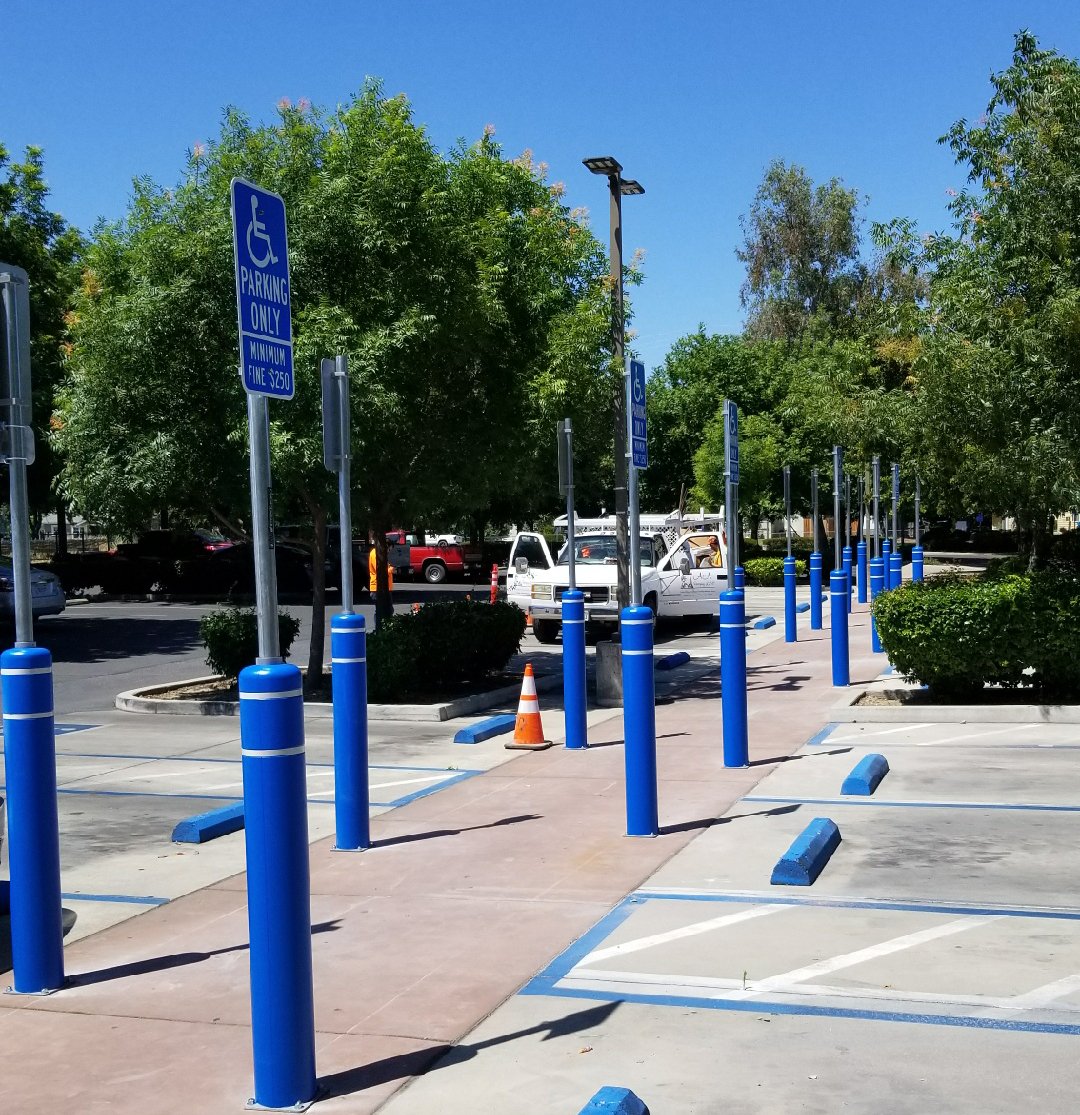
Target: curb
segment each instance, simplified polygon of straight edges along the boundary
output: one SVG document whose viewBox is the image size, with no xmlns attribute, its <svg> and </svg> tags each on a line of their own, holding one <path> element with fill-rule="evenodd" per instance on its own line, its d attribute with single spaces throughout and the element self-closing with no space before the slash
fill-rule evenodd
<svg viewBox="0 0 1080 1115">
<path fill-rule="evenodd" d="M 679 651 L 667 655 L 658 659 L 655 664 L 655 669 L 662 670 L 672 670 L 690 661 L 691 655 L 685 651 Z"/>
<path fill-rule="evenodd" d="M 485 719 L 469 727 L 460 729 L 455 735 L 453 742 L 461 744 L 477 744 L 493 737 L 513 730 L 516 723 L 516 716 L 511 714 L 504 714 Z"/>
<path fill-rule="evenodd" d="M 620 1087 L 605 1086 L 594 1094 L 587 1105 L 579 1111 L 579 1115 L 650 1115 L 649 1110 L 641 1099 L 631 1090 Z"/>
<path fill-rule="evenodd" d="M 850 723 L 884 723 L 957 724 L 978 723 L 1021 724 L 1034 723 L 1057 724 L 1080 724 L 1080 705 L 988 704 L 984 705 L 943 705 L 939 706 L 919 704 L 887 705 L 860 705 L 855 703 L 872 690 L 861 688 L 852 691 L 839 702 L 833 705 L 829 712 L 829 720 Z M 874 689 L 874 693 L 885 694 L 906 691 Z"/>
<path fill-rule="evenodd" d="M 243 829 L 245 824 L 244 803 L 240 802 L 186 818 L 177 823 L 171 834 L 171 841 L 179 843 L 191 843 L 200 844 Z"/>
<path fill-rule="evenodd" d="M 809 823 L 806 828 L 794 841 L 774 867 L 770 880 L 771 884 L 806 886 L 812 885 L 842 840 L 836 823 L 827 818 L 816 818 Z"/>
<path fill-rule="evenodd" d="M 772 615 L 767 615 L 754 622 L 752 626 L 754 630 L 760 630 L 775 626 L 775 619 Z"/>
<path fill-rule="evenodd" d="M 154 695 L 182 685 L 191 685 L 217 680 L 217 674 L 138 688 L 120 693 L 115 700 L 115 707 L 122 711 L 180 716 L 238 716 L 239 701 L 166 699 Z M 379 721 L 438 722 L 472 714 L 515 699 L 520 695 L 520 686 L 515 684 L 441 704 L 368 704 L 368 719 Z M 305 715 L 326 717 L 332 714 L 334 705 L 324 702 L 305 702 Z M 562 686 L 562 675 L 548 675 L 536 678 L 537 692 L 546 692 Z"/>
</svg>

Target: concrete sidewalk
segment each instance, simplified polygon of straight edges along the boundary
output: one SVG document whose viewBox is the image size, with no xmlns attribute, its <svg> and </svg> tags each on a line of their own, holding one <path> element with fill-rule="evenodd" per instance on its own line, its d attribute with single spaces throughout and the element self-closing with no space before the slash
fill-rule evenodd
<svg viewBox="0 0 1080 1115">
<path fill-rule="evenodd" d="M 1027 899 L 1021 869 L 1003 893 L 993 866 L 1007 858 L 975 809 L 962 821 L 952 794 L 932 807 L 913 799 L 908 808 L 831 804 L 838 773 L 882 740 L 832 740 L 824 732 L 836 694 L 829 681 L 829 632 L 811 633 L 803 615 L 798 645 L 774 640 L 750 654 L 751 767 L 741 771 L 722 768 L 718 678 L 706 660 L 696 659 L 677 700 L 657 705 L 661 835 L 653 841 L 624 838 L 622 713 L 593 718 L 590 751 L 527 753 L 372 819 L 376 847 L 360 855 L 333 853 L 329 838 L 311 846 L 319 1112 L 575 1112 L 604 1083 L 631 1086 L 659 1112 L 838 1110 L 1018 1110 L 995 1104 L 997 1066 L 1013 1063 L 1005 1097 L 1026 1095 L 1048 1111 L 1077 1084 L 1075 1038 L 1056 1014 L 1043 1031 L 868 1019 L 866 1002 L 844 1014 L 842 976 L 806 1003 L 778 977 L 874 949 L 875 919 L 907 918 L 897 933 L 934 940 L 948 902 L 977 902 L 980 879 L 992 900 L 1027 905 L 1073 885 L 1068 868 Z M 0 998 L 0 1086 L 9 1110 L 188 1113 L 240 1110 L 252 1092 L 244 878 L 239 874 L 68 946 L 66 961 L 73 986 L 50 998 Z M 770 916 L 767 869 L 809 818 L 843 810 L 844 845 L 810 894 L 826 901 Z M 1065 916 L 1054 922 L 1056 958 L 1043 964 L 1044 981 L 1015 977 L 982 997 L 1022 996 L 1080 970 Z M 865 609 L 852 622 L 852 682 L 870 681 L 886 663 L 870 653 Z M 1073 770 L 1065 736 L 1023 742 L 1030 761 L 1053 752 L 1062 783 Z M 964 844 L 956 826 L 976 822 L 976 860 L 931 881 Z M 981 957 L 1007 957 L 1018 937 L 989 938 Z M 916 727 L 897 754 L 929 758 Z M 865 907 L 852 907 L 877 872 L 880 888 Z M 919 794 L 922 767 L 895 785 Z M 946 970 L 954 952 L 927 960 L 926 971 Z M 933 750 L 937 782 L 955 766 Z M 947 1009 L 991 1012 L 1018 1008 L 960 1004 Z M 1048 812 L 1037 825 L 1080 823 Z M 747 924 L 739 939 L 709 935 Z M 893 909 L 901 892 L 917 909 Z M 478 746 L 502 751 L 499 738 Z"/>
</svg>

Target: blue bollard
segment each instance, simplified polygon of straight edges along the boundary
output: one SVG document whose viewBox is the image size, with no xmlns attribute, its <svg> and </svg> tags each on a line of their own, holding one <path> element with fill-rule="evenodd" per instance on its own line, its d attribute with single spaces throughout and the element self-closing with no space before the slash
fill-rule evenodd
<svg viewBox="0 0 1080 1115">
<path fill-rule="evenodd" d="M 874 558 L 869 563 L 870 569 L 869 574 L 871 603 L 884 589 L 885 574 L 884 569 L 884 558 Z M 878 636 L 876 621 L 871 616 L 872 650 L 879 654 L 883 649 Z"/>
<path fill-rule="evenodd" d="M 812 630 L 821 630 L 823 626 L 822 613 L 822 568 L 823 562 L 822 555 L 816 551 L 811 553 L 809 560 L 810 597 L 810 625 Z"/>
<path fill-rule="evenodd" d="M 745 767 L 749 765 L 748 750 L 748 738 L 745 611 L 744 593 L 738 589 L 720 593 L 720 631 L 723 741 L 724 767 Z"/>
<path fill-rule="evenodd" d="M 367 696 L 366 640 L 365 621 L 362 615 L 347 613 L 332 617 L 331 626 L 336 850 L 362 850 L 370 846 Z"/>
<path fill-rule="evenodd" d="M 51 654 L 47 649 L 33 646 L 5 650 L 0 657 L 0 684 L 2 691 L 10 883 L 10 930 L 14 993 L 41 994 L 57 990 L 65 984 L 64 968 Z"/>
<path fill-rule="evenodd" d="M 842 569 L 832 571 L 830 578 L 830 611 L 832 666 L 832 685 L 837 686 L 848 686 L 850 679 L 848 619 L 850 610 L 850 603 L 847 573 Z"/>
<path fill-rule="evenodd" d="M 913 546 L 911 562 L 912 567 L 911 572 L 911 580 L 914 582 L 921 582 L 924 578 L 924 550 L 922 546 Z"/>
<path fill-rule="evenodd" d="M 624 737 L 627 831 L 628 836 L 658 836 L 658 814 L 653 652 L 653 615 L 651 609 L 636 604 L 621 611 L 621 627 Z"/>
<path fill-rule="evenodd" d="M 246 820 L 245 827 L 249 921 L 251 1005 L 255 1092 L 252 1104 L 268 1108 L 287 1108 L 314 1100 L 316 1089 L 309 862 L 303 708 L 300 671 L 296 666 L 279 663 L 246 667 L 239 676 L 241 749 Z"/>
<path fill-rule="evenodd" d="M 785 616 L 785 642 L 790 643 L 797 641 L 796 612 L 796 560 L 793 556 L 783 558 L 783 573 Z"/>
<path fill-rule="evenodd" d="M 744 591 L 745 589 L 745 573 L 743 568 L 741 565 L 735 567 L 733 581 L 735 590 Z"/>
<path fill-rule="evenodd" d="M 569 749 L 584 749 L 588 746 L 587 733 L 586 660 L 584 594 L 579 589 L 564 593 L 561 604 L 564 706 L 565 746 Z"/>
<path fill-rule="evenodd" d="M 883 578 L 882 591 L 887 591 L 890 587 L 890 561 L 892 548 L 890 539 L 886 538 L 882 542 L 882 549 L 881 560 L 883 563 Z"/>
<path fill-rule="evenodd" d="M 889 589 L 895 589 L 901 587 L 902 583 L 902 571 L 903 557 L 901 552 L 898 550 L 890 553 L 889 566 Z"/>
<path fill-rule="evenodd" d="M 867 603 L 868 597 L 868 549 L 866 541 L 860 541 L 856 546 L 857 556 L 856 560 L 857 568 L 857 584 L 858 594 L 857 598 L 859 603 Z"/>
<path fill-rule="evenodd" d="M 849 613 L 852 607 L 852 595 L 854 587 L 853 556 L 853 552 L 851 546 L 845 546 L 842 550 L 842 568 L 847 577 L 848 591 L 848 599 Z"/>
</svg>

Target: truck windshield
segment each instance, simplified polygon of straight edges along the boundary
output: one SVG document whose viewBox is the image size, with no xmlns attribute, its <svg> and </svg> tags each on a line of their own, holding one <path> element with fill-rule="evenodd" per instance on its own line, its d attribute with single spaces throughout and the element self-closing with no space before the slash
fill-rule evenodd
<svg viewBox="0 0 1080 1115">
<path fill-rule="evenodd" d="M 616 538 L 612 535 L 578 537 L 574 541 L 575 564 L 584 565 L 615 565 L 617 560 L 616 553 Z M 653 540 L 647 536 L 640 539 L 640 560 L 642 567 L 652 567 L 656 561 L 656 553 Z M 569 565 L 569 547 L 565 544 L 558 560 L 559 565 Z"/>
</svg>

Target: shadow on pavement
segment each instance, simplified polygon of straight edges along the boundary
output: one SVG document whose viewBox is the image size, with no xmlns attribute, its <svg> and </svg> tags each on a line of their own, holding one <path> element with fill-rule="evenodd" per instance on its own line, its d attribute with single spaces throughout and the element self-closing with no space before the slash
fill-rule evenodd
<svg viewBox="0 0 1080 1115">
<path fill-rule="evenodd" d="M 89 614 L 65 617 L 63 623 L 52 624 L 47 620 L 35 624 L 35 639 L 50 651 L 55 662 L 95 662 L 129 658 L 141 655 L 165 655 L 198 650 L 202 645 L 197 618 L 166 618 L 114 617 Z"/>
<path fill-rule="evenodd" d="M 757 816 L 778 816 L 794 812 L 800 808 L 800 803 L 795 803 L 758 811 L 730 816 L 707 818 L 659 827 L 659 835 L 667 835 L 689 831 L 704 830 L 714 826 L 731 822 L 740 819 Z"/>
<path fill-rule="evenodd" d="M 457 835 L 467 832 L 498 827 L 541 819 L 543 815 L 530 814 L 504 818 L 485 824 L 452 829 L 433 830 L 426 832 L 404 835 L 377 840 L 372 843 L 372 848 L 380 848 L 435 838 Z"/>
<path fill-rule="evenodd" d="M 848 754 L 854 749 L 848 747 L 823 751 L 818 751 L 813 753 L 786 755 L 752 760 L 747 764 L 751 767 L 778 764 L 812 757 L 833 755 Z"/>
<path fill-rule="evenodd" d="M 240 951 L 245 951 L 250 947 L 248 942 L 238 944 L 204 952 L 188 952 L 148 958 L 93 971 L 70 976 L 67 983 L 71 986 L 86 986 L 132 976 L 137 976 L 202 962 L 212 957 Z M 340 926 L 340 918 L 312 925 L 312 934 L 336 931 Z"/>
<path fill-rule="evenodd" d="M 341 1097 L 396 1080 L 417 1076 L 432 1068 L 450 1067 L 472 1059 L 485 1049 L 542 1033 L 545 1040 L 566 1036 L 595 1028 L 603 1024 L 620 1004 L 613 1002 L 588 1008 L 551 1021 L 542 1022 L 532 1027 L 471 1044 L 452 1046 L 440 1045 L 388 1058 L 320 1078 L 320 1100 Z"/>
</svg>

